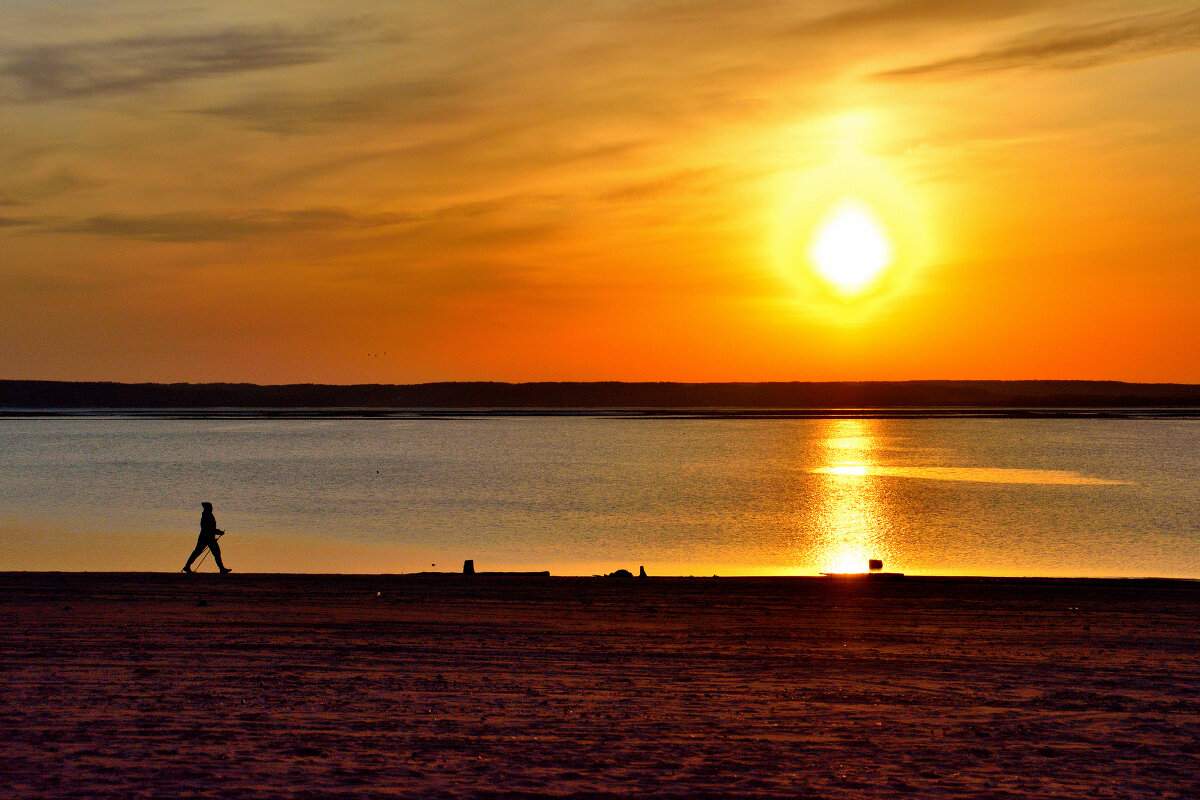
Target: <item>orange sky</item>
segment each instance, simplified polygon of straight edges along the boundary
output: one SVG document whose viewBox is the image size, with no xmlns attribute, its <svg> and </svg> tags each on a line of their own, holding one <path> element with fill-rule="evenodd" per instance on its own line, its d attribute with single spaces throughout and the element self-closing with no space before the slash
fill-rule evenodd
<svg viewBox="0 0 1200 800">
<path fill-rule="evenodd" d="M 861 2 L 356 2 L 197 3 L 170 10 L 149 1 L 51 4 L 15 1 L 0 7 L 0 378 L 398 382 L 450 379 L 798 380 L 948 378 L 1084 378 L 1200 382 L 1200 102 L 1200 10 L 1195 2 L 865 0 Z M 895 262 L 863 296 L 839 297 L 814 278 L 805 250 L 816 225 L 846 196 L 867 205 L 887 231 Z"/>
</svg>

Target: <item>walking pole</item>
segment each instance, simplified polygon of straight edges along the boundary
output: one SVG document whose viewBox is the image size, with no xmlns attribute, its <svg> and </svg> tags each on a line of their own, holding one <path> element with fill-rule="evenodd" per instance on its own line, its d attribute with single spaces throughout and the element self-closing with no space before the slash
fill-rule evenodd
<svg viewBox="0 0 1200 800">
<path fill-rule="evenodd" d="M 198 571 L 211 552 L 211 547 L 206 547 L 206 548 L 201 558 L 196 565 L 195 571 Z M 222 532 L 216 535 L 218 539 L 225 534 Z"/>
</svg>

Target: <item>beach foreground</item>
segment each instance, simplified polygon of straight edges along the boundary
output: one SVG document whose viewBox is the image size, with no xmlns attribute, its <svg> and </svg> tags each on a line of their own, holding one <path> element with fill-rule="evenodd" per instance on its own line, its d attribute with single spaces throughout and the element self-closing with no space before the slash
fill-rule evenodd
<svg viewBox="0 0 1200 800">
<path fill-rule="evenodd" d="M 14 797 L 333 797 L 524 796 L 1035 797 L 1200 797 L 1200 583 L 1175 581 L 911 579 L 887 582 L 810 579 L 633 579 L 428 576 L 332 576 L 0 573 L 0 712 L 4 733 L 0 772 Z"/>
</svg>

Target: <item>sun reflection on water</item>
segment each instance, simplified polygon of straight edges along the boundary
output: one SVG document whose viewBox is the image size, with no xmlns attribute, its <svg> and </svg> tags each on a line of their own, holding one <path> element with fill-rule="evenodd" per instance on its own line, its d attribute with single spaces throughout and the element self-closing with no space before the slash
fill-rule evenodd
<svg viewBox="0 0 1200 800">
<path fill-rule="evenodd" d="M 819 572 L 866 572 L 869 558 L 887 559 L 889 554 L 885 537 L 887 510 L 879 494 L 878 484 L 871 476 L 871 468 L 878 442 L 878 420 L 860 419 L 829 420 L 822 443 L 826 465 L 815 471 L 819 476 L 817 523 L 821 538 L 816 555 Z"/>
<path fill-rule="evenodd" d="M 865 476 L 869 474 L 869 468 L 864 465 L 840 465 L 814 470 L 814 472 L 819 472 L 827 474 L 839 475 Z"/>
</svg>

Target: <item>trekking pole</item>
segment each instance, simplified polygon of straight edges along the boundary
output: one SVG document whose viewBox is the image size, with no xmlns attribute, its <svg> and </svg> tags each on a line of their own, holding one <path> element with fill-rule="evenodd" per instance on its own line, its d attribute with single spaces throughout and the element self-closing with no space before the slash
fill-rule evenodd
<svg viewBox="0 0 1200 800">
<path fill-rule="evenodd" d="M 200 560 L 196 563 L 195 571 L 199 571 L 200 566 L 204 563 L 208 556 L 211 552 L 211 547 L 206 547 L 206 548 Z M 216 535 L 218 539 L 225 534 L 222 532 Z"/>
</svg>

